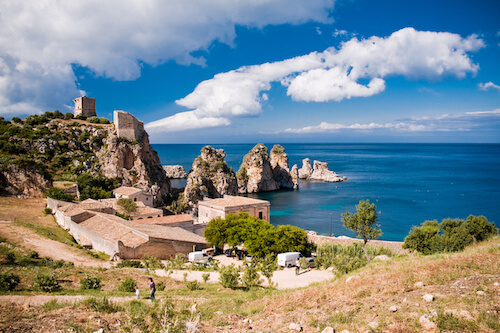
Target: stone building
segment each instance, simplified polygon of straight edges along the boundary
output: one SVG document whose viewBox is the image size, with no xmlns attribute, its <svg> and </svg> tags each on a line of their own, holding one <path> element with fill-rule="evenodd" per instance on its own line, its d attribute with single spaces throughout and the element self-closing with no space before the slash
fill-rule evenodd
<svg viewBox="0 0 500 333">
<path fill-rule="evenodd" d="M 97 116 L 96 111 L 95 102 L 95 98 L 85 97 L 87 96 L 84 96 L 74 99 L 75 107 L 74 112 L 74 116 L 83 115 L 87 117 L 93 117 Z"/>
<path fill-rule="evenodd" d="M 126 198 L 130 199 L 135 202 L 139 201 L 150 207 L 154 207 L 153 199 L 153 195 L 145 192 L 143 190 L 132 187 L 122 186 L 113 190 L 113 194 L 115 195 L 115 198 Z"/>
<path fill-rule="evenodd" d="M 198 202 L 198 217 L 199 223 L 207 223 L 214 218 L 218 217 L 225 218 L 226 215 L 230 213 L 236 213 L 243 212 L 248 214 L 251 216 L 270 222 L 270 202 L 265 200 L 256 199 L 240 196 L 234 196 L 226 195 L 222 198 L 214 199 L 206 199 Z"/>
<path fill-rule="evenodd" d="M 113 116 L 113 122 L 114 122 L 118 137 L 128 139 L 126 140 L 142 142 L 144 135 L 146 134 L 143 123 L 135 118 L 134 116 L 127 112 L 118 110 L 115 110 Z"/>
</svg>

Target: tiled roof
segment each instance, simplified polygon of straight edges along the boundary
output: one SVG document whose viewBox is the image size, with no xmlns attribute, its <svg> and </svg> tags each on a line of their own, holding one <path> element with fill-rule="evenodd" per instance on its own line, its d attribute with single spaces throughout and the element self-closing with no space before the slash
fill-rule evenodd
<svg viewBox="0 0 500 333">
<path fill-rule="evenodd" d="M 147 219 L 135 220 L 133 221 L 136 222 L 146 224 L 156 224 L 160 225 L 165 224 L 169 224 L 187 222 L 193 222 L 193 218 L 190 215 L 186 214 L 178 214 L 176 215 L 172 215 L 157 217 Z"/>
<path fill-rule="evenodd" d="M 143 192 L 142 190 L 137 188 L 124 186 L 122 186 L 113 190 L 114 195 L 115 194 L 126 195 L 126 196 L 134 194 L 141 192 Z"/>
<path fill-rule="evenodd" d="M 75 204 L 72 204 L 61 207 L 59 207 L 58 210 L 64 213 L 64 215 L 68 216 L 69 217 L 75 216 L 84 213 L 86 213 L 86 211 L 80 208 L 79 205 Z"/>
<path fill-rule="evenodd" d="M 240 196 L 231 196 L 227 195 L 223 198 L 211 199 L 207 199 L 198 202 L 198 205 L 202 205 L 211 207 L 222 208 L 238 207 L 242 206 L 265 205 L 270 205 L 270 201 L 256 199 Z"/>
<path fill-rule="evenodd" d="M 198 235 L 178 227 L 167 227 L 158 225 L 154 225 L 139 223 L 135 221 L 127 221 L 121 222 L 126 225 L 151 237 L 163 239 L 195 243 L 203 244 L 207 243 L 204 237 Z"/>
</svg>

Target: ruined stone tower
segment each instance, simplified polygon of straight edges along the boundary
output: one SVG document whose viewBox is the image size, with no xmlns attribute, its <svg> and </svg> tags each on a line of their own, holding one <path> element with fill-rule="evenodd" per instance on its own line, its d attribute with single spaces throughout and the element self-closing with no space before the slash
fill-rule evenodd
<svg viewBox="0 0 500 333">
<path fill-rule="evenodd" d="M 91 98 L 84 96 L 74 99 L 75 107 L 74 113 L 75 117 L 79 115 L 83 115 L 87 117 L 94 117 L 98 115 L 96 115 L 95 104 L 95 98 Z"/>
<path fill-rule="evenodd" d="M 124 111 L 118 110 L 114 111 L 113 121 L 115 125 L 117 132 L 117 136 L 133 141 L 133 140 L 141 142 L 146 134 L 144 127 L 142 122 L 138 120 L 132 115 Z"/>
</svg>

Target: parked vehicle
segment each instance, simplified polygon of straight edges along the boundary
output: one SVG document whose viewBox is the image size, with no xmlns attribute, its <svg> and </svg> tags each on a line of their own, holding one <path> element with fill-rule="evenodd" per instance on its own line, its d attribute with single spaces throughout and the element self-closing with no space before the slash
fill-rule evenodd
<svg viewBox="0 0 500 333">
<path fill-rule="evenodd" d="M 196 251 L 194 252 L 190 252 L 188 255 L 188 260 L 189 262 L 200 263 L 206 263 L 212 259 L 211 256 L 210 256 L 202 251 Z"/>
<path fill-rule="evenodd" d="M 277 255 L 277 265 L 281 267 L 291 267 L 296 265 L 296 260 L 300 258 L 301 256 L 300 252 L 287 252 L 285 253 L 281 253 Z"/>
<path fill-rule="evenodd" d="M 308 257 L 307 259 L 306 257 L 307 263 L 308 261 L 307 268 L 314 268 L 315 266 L 315 259 L 311 257 Z"/>
</svg>

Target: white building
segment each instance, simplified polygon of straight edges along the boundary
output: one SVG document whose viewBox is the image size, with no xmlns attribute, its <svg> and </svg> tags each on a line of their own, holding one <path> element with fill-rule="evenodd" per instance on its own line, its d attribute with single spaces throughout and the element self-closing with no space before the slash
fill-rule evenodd
<svg viewBox="0 0 500 333">
<path fill-rule="evenodd" d="M 230 213 L 235 213 L 244 212 L 254 217 L 270 222 L 270 202 L 265 200 L 256 199 L 240 196 L 234 196 L 226 195 L 222 198 L 212 199 L 206 199 L 198 202 L 198 217 L 199 223 L 207 223 L 211 220 L 217 217 L 225 218 L 226 215 Z"/>
</svg>

